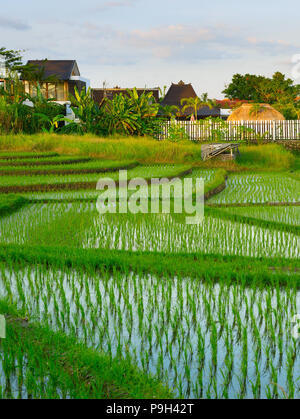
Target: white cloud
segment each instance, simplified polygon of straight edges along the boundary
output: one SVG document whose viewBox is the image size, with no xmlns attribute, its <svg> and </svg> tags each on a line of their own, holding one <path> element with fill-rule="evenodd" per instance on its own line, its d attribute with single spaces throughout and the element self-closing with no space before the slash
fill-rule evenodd
<svg viewBox="0 0 300 419">
<path fill-rule="evenodd" d="M 128 41 L 134 45 L 143 47 L 149 45 L 166 45 L 164 44 L 173 45 L 183 44 L 185 45 L 190 44 L 194 44 L 200 41 L 209 41 L 213 40 L 216 36 L 212 31 L 206 28 L 197 28 L 192 26 L 182 25 L 169 25 L 171 26 L 153 28 L 147 31 L 137 30 L 133 30 L 128 36 Z"/>
</svg>

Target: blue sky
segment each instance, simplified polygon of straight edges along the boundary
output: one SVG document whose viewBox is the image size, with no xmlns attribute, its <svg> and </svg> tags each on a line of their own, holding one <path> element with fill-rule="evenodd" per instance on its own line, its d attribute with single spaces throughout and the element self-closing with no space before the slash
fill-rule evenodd
<svg viewBox="0 0 300 419">
<path fill-rule="evenodd" d="M 208 92 L 211 97 L 222 97 L 221 92 L 234 73 L 253 73 L 269 75 L 278 70 L 291 76 L 292 66 L 291 59 L 294 54 L 300 54 L 299 23 L 300 13 L 299 0 L 254 0 L 250 2 L 231 0 L 216 0 L 212 1 L 192 0 L 188 1 L 178 0 L 76 0 L 69 2 L 54 0 L 47 2 L 36 0 L 0 0 L 0 45 L 12 49 L 25 49 L 24 57 L 29 59 L 77 59 L 82 76 L 91 79 L 92 87 L 100 87 L 105 80 L 109 88 L 118 85 L 125 87 L 149 87 L 169 85 L 182 79 L 193 84 L 198 94 Z"/>
</svg>

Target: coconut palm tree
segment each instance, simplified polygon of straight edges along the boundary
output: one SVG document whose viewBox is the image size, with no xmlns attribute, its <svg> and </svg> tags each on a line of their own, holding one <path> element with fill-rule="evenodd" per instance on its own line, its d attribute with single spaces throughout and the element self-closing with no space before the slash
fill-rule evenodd
<svg viewBox="0 0 300 419">
<path fill-rule="evenodd" d="M 206 106 L 207 106 L 211 109 L 216 106 L 216 101 L 208 98 L 208 94 L 204 93 L 199 97 L 195 97 L 185 98 L 181 100 L 182 109 L 182 113 L 191 108 L 194 110 L 193 111 L 192 115 L 194 115 L 196 121 L 198 114 L 198 110 Z"/>
<path fill-rule="evenodd" d="M 165 105 L 160 107 L 160 110 L 163 115 L 163 116 L 171 118 L 177 114 L 181 113 L 180 112 L 180 108 L 178 106 L 172 105 Z"/>
<path fill-rule="evenodd" d="M 258 103 L 254 103 L 251 108 L 249 113 L 250 115 L 251 116 L 255 116 L 253 117 L 257 118 L 259 113 L 264 109 L 264 106 L 262 104 Z"/>
</svg>

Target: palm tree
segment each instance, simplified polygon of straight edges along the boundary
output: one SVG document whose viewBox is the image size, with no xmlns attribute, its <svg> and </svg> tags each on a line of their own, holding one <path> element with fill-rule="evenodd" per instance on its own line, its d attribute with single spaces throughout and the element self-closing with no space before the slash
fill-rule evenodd
<svg viewBox="0 0 300 419">
<path fill-rule="evenodd" d="M 181 105 L 183 105 L 182 109 L 182 113 L 183 112 L 188 109 L 193 108 L 193 114 L 195 118 L 195 120 L 197 120 L 198 112 L 198 110 L 206 106 L 207 106 L 211 109 L 216 106 L 216 101 L 208 98 L 208 95 L 209 94 L 205 93 L 200 96 L 202 97 L 195 97 L 185 98 L 181 100 Z"/>
<path fill-rule="evenodd" d="M 165 105 L 160 107 L 160 110 L 163 115 L 163 116 L 171 118 L 177 114 L 180 113 L 180 108 L 178 106 L 172 105 Z"/>
<path fill-rule="evenodd" d="M 164 85 L 163 88 L 159 87 L 159 91 L 160 95 L 159 102 L 161 103 L 164 99 L 166 95 L 167 87 L 168 86 Z"/>
<path fill-rule="evenodd" d="M 300 120 L 300 108 L 295 106 L 294 109 L 295 109 L 295 113 L 297 117 L 297 120 Z"/>
<path fill-rule="evenodd" d="M 258 103 L 254 103 L 251 108 L 249 113 L 251 117 L 252 115 L 255 116 L 256 119 L 258 115 L 264 108 L 264 106 Z"/>
</svg>

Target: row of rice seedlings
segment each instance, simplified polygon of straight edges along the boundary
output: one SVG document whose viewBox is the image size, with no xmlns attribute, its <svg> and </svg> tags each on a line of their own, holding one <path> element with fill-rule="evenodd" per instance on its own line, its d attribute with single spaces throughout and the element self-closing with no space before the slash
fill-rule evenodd
<svg viewBox="0 0 300 419">
<path fill-rule="evenodd" d="M 31 192 L 21 193 L 28 199 L 39 201 L 50 201 L 61 200 L 59 201 L 68 200 L 96 200 L 99 195 L 99 191 L 95 190 L 73 190 L 69 191 L 63 191 L 35 192 L 36 193 Z M 206 184 L 213 180 L 216 170 L 204 170 L 195 168 L 197 169 L 193 169 L 192 173 L 185 176 L 185 177 L 194 179 L 198 178 L 202 179 Z M 171 193 L 173 193 L 173 189 L 171 189 Z"/>
<path fill-rule="evenodd" d="M 66 174 L 87 173 L 98 173 L 105 172 L 122 169 L 131 168 L 138 165 L 135 161 L 123 161 L 101 160 L 92 160 L 87 162 L 70 164 L 62 165 L 64 164 L 37 166 L 39 165 L 27 166 L 22 167 L 11 165 L 13 166 L 1 166 L 0 162 L 0 175 L 3 176 L 11 175 L 14 176 L 27 175 L 25 176 L 53 175 L 57 174 L 62 175 Z"/>
<path fill-rule="evenodd" d="M 99 191 L 91 189 L 92 190 L 86 190 L 82 189 L 82 190 L 58 191 L 38 192 L 23 192 L 21 195 L 34 202 L 42 201 L 40 202 L 59 201 L 70 201 L 74 200 L 83 201 L 87 200 L 96 201 L 99 195 Z"/>
<path fill-rule="evenodd" d="M 154 374 L 169 385 L 178 397 L 213 398 L 300 398 L 300 343 L 292 335 L 292 319 L 300 310 L 300 293 L 292 283 L 284 288 L 267 286 L 259 279 L 250 287 L 225 281 L 215 284 L 210 281 L 209 271 L 204 281 L 185 278 L 159 278 L 149 275 L 97 272 L 87 273 L 69 270 L 62 271 L 48 270 L 41 266 L 33 268 L 25 266 L 18 268 L 1 263 L 0 293 L 29 313 L 34 318 L 54 328 L 76 336 L 88 345 L 108 353 L 111 358 L 120 357 L 135 363 L 146 372 Z"/>
<path fill-rule="evenodd" d="M 0 167 L 11 167 L 13 166 L 18 167 L 33 166 L 56 165 L 60 164 L 62 165 L 78 163 L 82 163 L 90 161 L 91 159 L 90 157 L 74 156 L 58 156 L 60 155 L 54 156 L 48 156 L 46 155 L 41 158 L 37 158 L 33 156 L 28 158 L 21 158 L 23 157 L 12 159 L 5 159 L 4 157 L 2 160 L 0 155 Z"/>
<path fill-rule="evenodd" d="M 36 354 L 36 346 L 28 346 L 24 347 L 21 342 L 16 342 L 10 338 L 4 339 L 0 351 L 0 399 L 64 399 L 74 397 L 76 393 L 71 391 L 73 382 L 65 375 L 65 381 L 58 382 L 58 376 L 56 360 L 50 358 L 47 364 L 47 371 L 43 364 L 42 356 Z"/>
<path fill-rule="evenodd" d="M 48 158 L 59 157 L 58 153 L 54 152 L 25 152 L 13 151 L 7 152 L 9 151 L 0 151 L 0 160 L 6 160 L 27 159 L 31 159 Z"/>
<path fill-rule="evenodd" d="M 222 211 L 226 213 L 264 220 L 272 222 L 295 226 L 300 226 L 300 206 L 279 206 L 281 207 L 273 206 L 251 206 L 249 207 L 222 207 Z"/>
<path fill-rule="evenodd" d="M 212 203 L 254 203 L 277 202 L 300 202 L 300 182 L 294 179 L 291 179 L 287 174 L 281 173 L 273 173 L 250 174 L 241 173 L 230 175 L 227 181 L 227 186 L 225 190 L 219 194 L 212 197 L 209 202 Z"/>
<path fill-rule="evenodd" d="M 207 254 L 212 253 L 216 254 L 258 257 L 271 257 L 298 258 L 300 254 L 300 240 L 299 236 L 288 232 L 254 226 L 206 216 L 200 225 L 188 225 L 177 222 L 177 219 L 169 215 L 135 215 L 131 214 L 121 215 L 95 215 L 94 227 L 85 233 L 86 237 L 83 242 L 84 248 L 103 248 L 140 251 L 175 252 L 183 252 L 187 253 L 196 252 Z"/>
<path fill-rule="evenodd" d="M 98 215 L 95 202 L 85 202 L 71 203 L 38 204 L 25 207 L 18 212 L 4 218 L 0 219 L 0 240 L 4 243 L 46 245 L 50 244 L 91 248 L 101 248 L 140 251 L 176 252 L 214 254 L 233 255 L 257 257 L 269 257 L 298 258 L 300 251 L 300 236 L 284 231 L 279 231 L 225 220 L 208 216 L 200 225 L 186 225 L 184 221 L 180 223 L 173 215 L 151 214 L 114 214 Z"/>
<path fill-rule="evenodd" d="M 95 207 L 95 203 L 80 203 L 73 204 L 66 202 L 67 203 L 45 204 L 41 203 L 27 206 L 5 218 L 0 218 L 0 242 L 5 243 L 25 244 L 38 245 L 73 246 L 82 247 L 82 238 L 85 234 L 85 231 L 93 228 L 93 217 L 89 216 Z"/>
<path fill-rule="evenodd" d="M 110 178 L 117 181 L 119 178 L 119 172 L 109 172 L 101 174 L 97 173 L 88 174 L 66 175 L 24 176 L 0 176 L 0 186 L 19 186 L 36 185 L 40 184 L 42 185 L 79 182 L 81 183 L 88 182 L 95 182 L 95 188 L 97 182 L 101 177 Z M 128 171 L 128 179 L 140 177 L 147 179 L 158 177 L 158 178 L 165 177 L 174 177 L 184 172 L 189 170 L 192 166 L 184 165 L 155 165 L 151 166 L 139 166 Z"/>
</svg>

